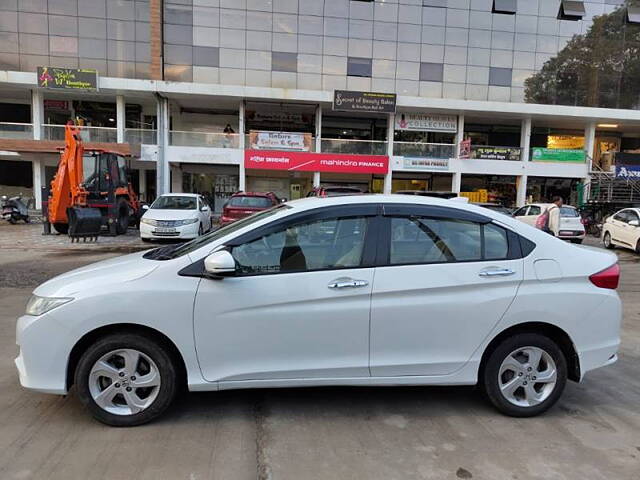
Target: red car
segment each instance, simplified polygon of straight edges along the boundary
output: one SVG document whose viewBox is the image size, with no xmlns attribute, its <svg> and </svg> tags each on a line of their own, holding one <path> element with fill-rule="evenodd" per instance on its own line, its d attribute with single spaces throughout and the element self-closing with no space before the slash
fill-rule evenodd
<svg viewBox="0 0 640 480">
<path fill-rule="evenodd" d="M 260 211 L 268 209 L 280 203 L 280 199 L 272 192 L 239 192 L 232 195 L 224 206 L 221 219 L 221 225 L 223 226 L 253 214 Z"/>
</svg>

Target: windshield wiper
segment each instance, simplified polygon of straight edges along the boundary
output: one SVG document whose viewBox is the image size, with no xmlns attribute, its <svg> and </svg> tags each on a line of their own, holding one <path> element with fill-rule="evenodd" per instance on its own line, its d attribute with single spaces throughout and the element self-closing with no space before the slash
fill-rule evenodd
<svg viewBox="0 0 640 480">
<path fill-rule="evenodd" d="M 175 251 L 179 248 L 183 246 L 186 242 L 182 242 L 162 247 L 159 247 L 150 251 L 143 255 L 143 258 L 147 259 L 156 260 L 168 260 L 174 258 L 173 253 Z"/>
</svg>

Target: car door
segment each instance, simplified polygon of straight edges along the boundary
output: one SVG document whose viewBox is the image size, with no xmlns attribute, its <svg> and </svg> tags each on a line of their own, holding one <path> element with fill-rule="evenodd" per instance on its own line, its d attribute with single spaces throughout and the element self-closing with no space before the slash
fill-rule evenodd
<svg viewBox="0 0 640 480">
<path fill-rule="evenodd" d="M 324 208 L 296 219 L 287 219 L 261 228 L 226 244 L 237 264 L 237 275 L 219 280 L 203 279 L 199 285 L 194 306 L 194 324 L 197 352 L 203 375 L 207 380 L 229 382 L 249 380 L 358 377 L 368 377 L 370 300 L 373 280 L 376 242 L 374 223 L 377 205 Z"/>
<path fill-rule="evenodd" d="M 635 211 L 627 209 L 629 210 L 625 210 L 625 220 L 623 225 L 621 229 L 621 236 L 625 244 L 631 248 L 635 248 L 637 241 L 638 232 L 638 228 L 635 222 L 640 221 L 640 219 Z"/>
<path fill-rule="evenodd" d="M 524 222 L 535 227 L 538 216 L 543 212 L 543 208 L 538 205 L 530 205 L 527 214 L 523 219 Z"/>
<path fill-rule="evenodd" d="M 627 210 L 623 210 L 618 212 L 614 215 L 610 221 L 611 225 L 609 229 L 611 236 L 612 241 L 617 244 L 624 245 L 628 245 L 626 235 L 628 217 Z"/>
<path fill-rule="evenodd" d="M 501 318 L 514 298 L 523 276 L 523 261 L 520 254 L 520 244 L 516 234 L 491 222 L 488 217 L 456 209 L 431 206 L 385 206 L 384 228 L 381 233 L 380 252 L 372 296 L 371 327 L 371 356 L 370 367 L 372 376 L 429 375 L 447 375 L 461 368 Z"/>
</svg>

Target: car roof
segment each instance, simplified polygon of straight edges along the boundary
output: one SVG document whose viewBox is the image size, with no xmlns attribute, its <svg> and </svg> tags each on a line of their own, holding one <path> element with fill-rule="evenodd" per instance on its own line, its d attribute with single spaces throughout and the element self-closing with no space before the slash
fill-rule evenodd
<svg viewBox="0 0 640 480">
<path fill-rule="evenodd" d="M 158 196 L 161 197 L 186 197 L 195 198 L 200 196 L 200 194 L 194 193 L 165 193 Z"/>
<path fill-rule="evenodd" d="M 232 195 L 232 197 L 244 196 L 255 197 L 268 197 L 274 195 L 274 193 L 272 192 L 237 192 Z"/>
</svg>

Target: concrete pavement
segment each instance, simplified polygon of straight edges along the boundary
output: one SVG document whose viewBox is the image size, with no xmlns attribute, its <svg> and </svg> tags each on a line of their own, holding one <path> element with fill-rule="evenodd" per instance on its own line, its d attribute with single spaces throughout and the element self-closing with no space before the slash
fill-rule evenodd
<svg viewBox="0 0 640 480">
<path fill-rule="evenodd" d="M 108 428 L 92 420 L 72 394 L 65 398 L 24 391 L 19 385 L 15 367 L 15 319 L 21 314 L 32 289 L 47 278 L 74 267 L 114 255 L 99 249 L 71 251 L 64 246 L 26 249 L 23 245 L 13 248 L 4 243 L 5 227 L 0 227 L 0 436 L 0 480 L 27 479 L 188 479 L 305 479 L 520 479 L 630 480 L 640 478 L 640 377 L 637 373 L 640 357 L 640 285 L 639 256 L 619 250 L 623 275 L 620 293 L 624 301 L 625 317 L 620 361 L 615 366 L 590 373 L 580 386 L 570 381 L 560 403 L 545 415 L 531 419 L 515 419 L 502 416 L 485 403 L 473 388 L 335 388 L 239 391 L 185 395 L 163 418 L 149 425 L 128 429 Z"/>
</svg>

